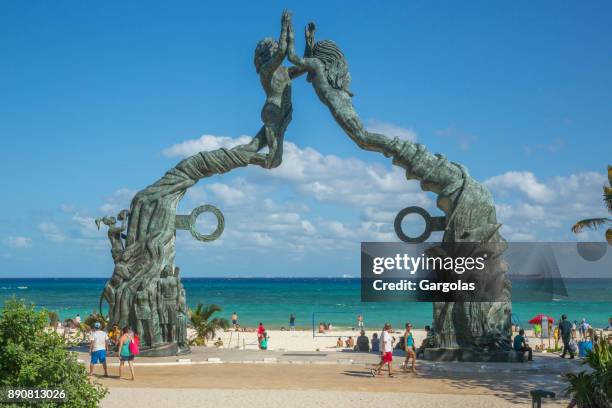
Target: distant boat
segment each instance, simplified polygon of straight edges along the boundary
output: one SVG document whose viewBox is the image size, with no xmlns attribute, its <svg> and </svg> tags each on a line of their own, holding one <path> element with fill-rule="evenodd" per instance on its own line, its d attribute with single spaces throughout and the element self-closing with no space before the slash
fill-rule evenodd
<svg viewBox="0 0 612 408">
<path fill-rule="evenodd" d="M 18 286 L 17 288 L 21 290 L 24 290 L 29 288 L 26 286 Z"/>
</svg>

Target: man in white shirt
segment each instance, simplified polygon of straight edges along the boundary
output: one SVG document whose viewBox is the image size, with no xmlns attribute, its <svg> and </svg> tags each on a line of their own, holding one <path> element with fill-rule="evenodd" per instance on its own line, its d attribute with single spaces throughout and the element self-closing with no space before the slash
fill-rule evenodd
<svg viewBox="0 0 612 408">
<path fill-rule="evenodd" d="M 380 339 L 381 349 L 381 361 L 375 369 L 371 369 L 372 376 L 380 375 L 382 367 L 386 364 L 388 365 L 389 375 L 391 377 L 395 377 L 392 371 L 393 341 L 394 343 L 395 339 L 391 334 L 393 329 L 389 323 L 385 323 Z"/>
<path fill-rule="evenodd" d="M 106 359 L 106 351 L 108 340 L 108 336 L 106 332 L 100 329 L 101 326 L 99 322 L 94 322 L 94 331 L 90 335 L 90 349 L 89 349 L 91 357 L 89 374 L 90 376 L 93 374 L 94 366 L 99 363 L 103 364 L 104 372 L 104 376 L 108 378 Z"/>
</svg>

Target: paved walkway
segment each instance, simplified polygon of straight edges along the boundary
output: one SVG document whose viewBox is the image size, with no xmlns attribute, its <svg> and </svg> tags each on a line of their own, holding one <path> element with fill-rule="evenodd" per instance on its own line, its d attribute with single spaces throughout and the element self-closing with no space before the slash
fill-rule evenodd
<svg viewBox="0 0 612 408">
<path fill-rule="evenodd" d="M 347 351 L 323 351 L 319 352 L 289 351 L 275 351 L 224 349 L 209 347 L 193 347 L 191 354 L 181 356 L 159 357 L 136 357 L 137 366 L 154 366 L 233 363 L 248 364 L 280 364 L 353 365 L 369 366 L 378 363 L 379 357 L 377 353 L 366 353 Z M 517 373 L 559 374 L 567 372 L 574 372 L 586 369 L 577 360 L 563 359 L 554 354 L 542 353 L 534 353 L 534 361 L 522 363 L 480 363 L 458 362 L 434 362 L 422 360 L 417 361 L 420 370 L 445 372 L 484 373 L 490 372 Z M 399 365 L 404 360 L 404 352 L 396 350 L 394 355 L 395 365 Z M 89 361 L 89 355 L 81 350 L 78 354 L 78 359 L 85 362 Z M 109 366 L 118 366 L 118 359 L 110 356 Z"/>
</svg>

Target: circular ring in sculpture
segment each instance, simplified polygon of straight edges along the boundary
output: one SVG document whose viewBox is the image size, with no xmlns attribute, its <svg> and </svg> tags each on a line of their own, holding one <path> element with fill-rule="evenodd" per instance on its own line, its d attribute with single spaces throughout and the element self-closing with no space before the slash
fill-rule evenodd
<svg viewBox="0 0 612 408">
<path fill-rule="evenodd" d="M 219 238 L 223 232 L 224 228 L 224 217 L 219 209 L 212 205 L 203 205 L 194 209 L 189 216 L 189 228 L 190 232 L 195 239 L 206 242 L 213 241 Z M 217 220 L 217 227 L 212 233 L 207 235 L 199 233 L 196 229 L 196 220 L 198 216 L 205 212 L 210 212 L 216 216 Z"/>
<path fill-rule="evenodd" d="M 396 234 L 401 241 L 409 243 L 418 243 L 426 241 L 431 234 L 432 230 L 432 218 L 426 210 L 420 207 L 414 206 L 408 207 L 401 210 L 397 215 L 394 222 L 394 227 Z M 425 228 L 422 234 L 416 237 L 410 237 L 405 234 L 402 228 L 402 220 L 408 215 L 414 213 L 420 215 L 423 219 L 425 223 Z"/>
</svg>

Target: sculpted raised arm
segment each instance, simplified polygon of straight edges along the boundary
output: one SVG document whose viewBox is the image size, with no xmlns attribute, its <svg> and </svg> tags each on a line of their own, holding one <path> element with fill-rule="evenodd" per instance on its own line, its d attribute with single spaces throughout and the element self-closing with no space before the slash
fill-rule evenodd
<svg viewBox="0 0 612 408">
<path fill-rule="evenodd" d="M 312 58 L 302 58 L 298 56 L 295 52 L 295 39 L 293 25 L 291 20 L 288 25 L 287 44 L 287 56 L 290 62 L 302 71 L 295 71 L 295 73 L 300 73 L 297 76 L 301 75 L 304 71 L 312 72 L 316 70 L 318 64 L 316 60 Z"/>
<path fill-rule="evenodd" d="M 260 71 L 268 75 L 272 75 L 281 64 L 285 57 L 287 52 L 287 33 L 291 18 L 290 12 L 288 10 L 284 10 L 281 19 L 281 31 L 278 43 L 278 47 L 271 56 L 269 60 L 261 67 Z"/>
</svg>

